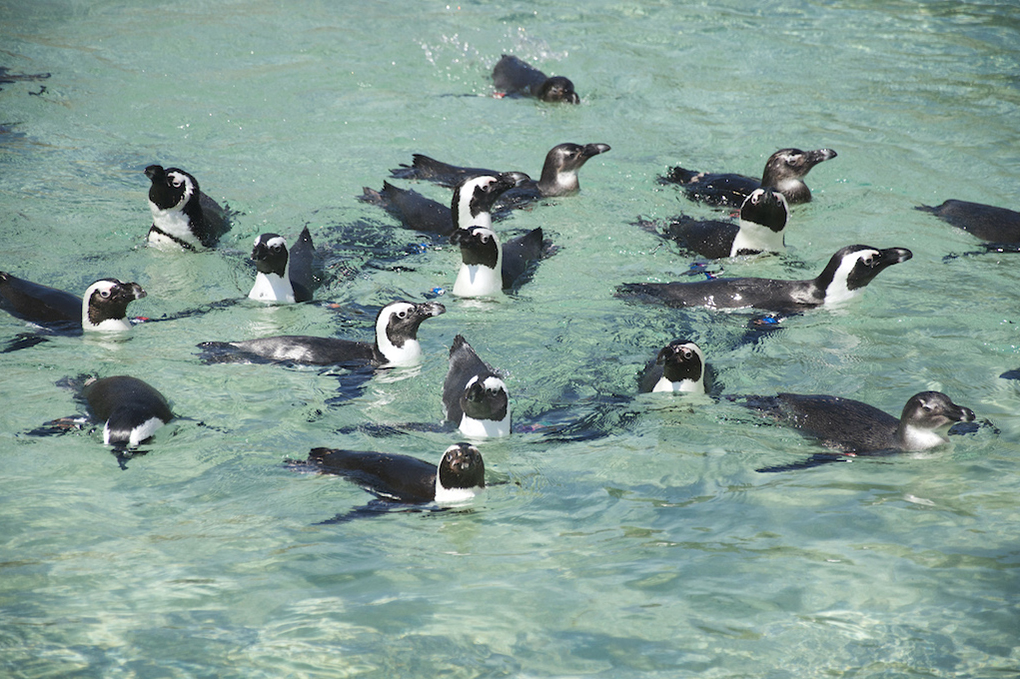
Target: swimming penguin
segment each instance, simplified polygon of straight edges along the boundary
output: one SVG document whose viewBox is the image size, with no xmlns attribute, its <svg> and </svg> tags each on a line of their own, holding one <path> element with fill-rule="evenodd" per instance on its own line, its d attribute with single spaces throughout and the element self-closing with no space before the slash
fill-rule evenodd
<svg viewBox="0 0 1020 679">
<path fill-rule="evenodd" d="M 834 396 L 781 393 L 774 397 L 748 397 L 744 405 L 780 423 L 797 429 L 805 435 L 819 439 L 824 446 L 838 450 L 847 456 L 870 455 L 901 451 L 922 451 L 941 445 L 948 440 L 945 435 L 949 428 L 956 423 L 974 421 L 975 415 L 971 409 L 954 404 L 947 395 L 936 391 L 925 391 L 912 396 L 905 405 L 899 419 L 863 402 Z M 819 457 L 808 462 L 790 467 L 768 468 L 758 471 L 773 471 L 810 466 L 840 459 Z"/>
<path fill-rule="evenodd" d="M 983 240 L 995 243 L 1020 243 L 1020 212 L 999 207 L 959 200 L 948 200 L 937 206 L 918 206 L 916 209 L 934 214 L 951 225 L 966 231 Z"/>
<path fill-rule="evenodd" d="M 507 193 L 508 199 L 511 195 L 515 202 L 570 195 L 579 191 L 578 171 L 592 157 L 611 150 L 609 145 L 601 143 L 591 143 L 583 145 L 564 143 L 554 147 L 547 153 L 539 181 L 525 181 Z M 403 165 L 391 171 L 392 176 L 398 178 L 427 180 L 447 186 L 453 187 L 472 177 L 486 175 L 497 176 L 499 172 L 481 168 L 458 167 L 441 162 L 421 154 L 414 154 L 412 166 Z"/>
<path fill-rule="evenodd" d="M 542 72 L 514 56 L 503 54 L 495 66 L 492 75 L 495 89 L 506 95 L 521 95 L 534 97 L 547 102 L 564 102 L 577 104 L 581 101 L 575 91 L 573 83 L 567 78 L 562 76 L 548 77 Z"/>
<path fill-rule="evenodd" d="M 205 342 L 197 345 L 208 353 L 209 362 L 243 361 L 255 359 L 313 365 L 327 365 L 348 363 L 398 367 L 414 366 L 420 364 L 422 352 L 417 336 L 418 329 L 422 321 L 445 313 L 445 306 L 435 302 L 417 303 L 398 301 L 384 306 L 377 315 L 375 325 L 375 339 L 373 343 L 334 338 L 307 336 L 277 336 L 243 341 L 223 342 Z"/>
<path fill-rule="evenodd" d="M 456 425 L 462 434 L 471 438 L 500 437 L 509 435 L 511 422 L 508 391 L 504 382 L 488 364 L 481 360 L 462 335 L 458 335 L 454 338 L 450 351 L 448 372 L 444 382 L 443 395 L 444 418 Z"/>
<path fill-rule="evenodd" d="M 153 221 L 147 236 L 148 243 L 162 249 L 174 249 L 195 250 L 201 247 L 210 248 L 215 246 L 219 238 L 230 229 L 227 212 L 211 198 L 200 190 L 198 182 L 193 175 L 178 168 L 164 168 L 159 165 L 149 165 L 144 172 L 151 182 L 148 199 Z"/>
<path fill-rule="evenodd" d="M 703 352 L 697 344 L 683 339 L 676 339 L 661 349 L 654 360 L 649 362 L 639 377 L 639 389 L 640 393 L 661 392 L 676 392 L 700 394 L 706 394 L 705 378 L 706 368 Z"/>
<path fill-rule="evenodd" d="M 743 202 L 738 223 L 710 220 L 697 220 L 683 215 L 670 221 L 661 232 L 662 237 L 676 241 L 681 248 L 706 258 L 720 258 L 769 252 L 783 252 L 785 248 L 785 228 L 790 214 L 784 195 L 769 188 L 757 188 Z"/>
<path fill-rule="evenodd" d="M 381 206 L 396 217 L 408 228 L 421 232 L 449 237 L 456 228 L 478 224 L 491 227 L 493 203 L 506 191 L 525 181 L 531 181 L 524 173 L 511 172 L 500 174 L 494 177 L 489 176 L 470 179 L 457 185 L 449 208 L 412 190 L 398 188 L 385 181 L 382 190 L 378 192 L 366 187 L 360 200 Z"/>
<path fill-rule="evenodd" d="M 248 296 L 250 299 L 268 303 L 292 303 L 312 300 L 312 293 L 316 284 L 313 275 L 314 246 L 306 225 L 300 234 L 295 244 L 288 250 L 285 239 L 280 235 L 273 233 L 264 233 L 256 238 L 251 256 L 257 268 L 256 280 Z"/>
<path fill-rule="evenodd" d="M 114 446 L 136 448 L 172 419 L 173 415 L 165 397 L 146 382 L 131 376 L 122 375 L 87 381 L 81 393 L 95 419 L 104 422 L 104 444 Z"/>
<path fill-rule="evenodd" d="M 125 283 L 113 278 L 100 279 L 87 288 L 82 299 L 70 293 L 22 279 L 5 272 L 0 272 L 0 307 L 19 318 L 55 330 L 66 332 L 90 331 L 105 332 L 117 332 L 130 330 L 131 325 L 126 316 L 126 308 L 131 301 L 146 297 L 146 292 L 135 282 Z"/>
<path fill-rule="evenodd" d="M 665 183 L 674 183 L 683 185 L 690 199 L 712 205 L 739 207 L 753 190 L 761 186 L 773 188 L 783 194 L 790 205 L 803 203 L 811 201 L 811 193 L 803 179 L 813 167 L 819 163 L 836 157 L 837 153 L 829 148 L 806 152 L 795 148 L 785 148 L 775 152 L 767 160 L 761 180 L 730 173 L 710 173 L 688 170 L 678 166 L 671 168 L 662 179 Z"/>
<path fill-rule="evenodd" d="M 818 277 L 808 280 L 785 280 L 757 278 L 714 279 L 694 282 L 642 283 L 624 284 L 617 289 L 620 296 L 634 295 L 643 301 L 663 304 L 673 307 L 699 306 L 719 309 L 754 308 L 782 311 L 793 311 L 821 306 L 833 306 L 857 296 L 871 280 L 887 267 L 910 260 L 912 252 L 904 248 L 881 249 L 863 245 L 851 245 L 838 250 Z"/>
</svg>

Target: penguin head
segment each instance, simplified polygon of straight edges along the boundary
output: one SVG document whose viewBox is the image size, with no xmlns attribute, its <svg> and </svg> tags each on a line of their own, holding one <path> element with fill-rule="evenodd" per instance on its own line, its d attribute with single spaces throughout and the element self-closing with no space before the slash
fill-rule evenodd
<svg viewBox="0 0 1020 679">
<path fill-rule="evenodd" d="M 181 210 L 189 201 L 198 196 L 200 191 L 198 183 L 194 176 L 178 168 L 171 168 L 165 169 L 159 165 L 149 165 L 144 172 L 151 182 L 148 196 L 151 204 L 159 210 Z"/>
<path fill-rule="evenodd" d="M 467 228 L 458 228 L 451 235 L 451 242 L 460 246 L 463 263 L 467 265 L 481 265 L 493 269 L 498 267 L 501 250 L 500 244 L 495 232 L 489 228 L 481 226 L 472 226 Z"/>
<path fill-rule="evenodd" d="M 435 495 L 435 502 L 444 504 L 462 502 L 469 500 L 485 488 L 484 475 L 484 463 L 478 448 L 467 443 L 458 443 L 447 448 L 437 468 Z"/>
<path fill-rule="evenodd" d="M 837 156 L 836 152 L 830 149 L 820 149 L 806 152 L 795 148 L 785 148 L 777 151 L 770 156 L 766 163 L 761 182 L 764 187 L 782 188 L 783 183 L 792 180 L 799 180 L 808 174 L 813 167 L 819 163 Z"/>
<path fill-rule="evenodd" d="M 972 422 L 975 418 L 974 412 L 968 408 L 957 405 L 945 394 L 937 391 L 925 391 L 912 396 L 904 407 L 897 432 L 897 436 L 902 446 L 909 450 L 918 450 L 933 447 L 945 441 L 944 434 L 952 425 L 961 422 Z"/>
<path fill-rule="evenodd" d="M 145 297 L 146 293 L 137 283 L 131 282 L 127 283 L 111 278 L 97 280 L 83 294 L 82 325 L 84 330 L 124 330 L 130 328 L 130 324 L 125 320 L 127 307 L 130 302 Z"/>
<path fill-rule="evenodd" d="M 704 356 L 702 351 L 696 343 L 681 339 L 677 339 L 662 348 L 656 358 L 656 364 L 663 366 L 663 377 L 672 383 L 683 382 L 688 382 L 698 386 L 703 390 L 704 362 Z"/>
<path fill-rule="evenodd" d="M 557 196 L 570 194 L 579 190 L 579 184 L 577 178 L 577 172 L 590 158 L 610 150 L 610 145 L 601 143 L 591 143 L 583 145 L 572 143 L 563 143 L 554 147 L 548 152 L 545 160 L 539 185 L 540 190 L 543 196 Z"/>
<path fill-rule="evenodd" d="M 475 375 L 468 382 L 460 399 L 460 404 L 465 416 L 474 420 L 502 421 L 507 417 L 509 397 L 505 383 L 497 376 L 491 373 L 487 375 Z"/>
<path fill-rule="evenodd" d="M 526 174 L 518 172 L 506 172 L 494 176 L 488 175 L 470 178 L 455 187 L 451 205 L 452 216 L 454 224 L 459 227 L 465 227 L 473 225 L 491 226 L 491 210 L 496 200 L 506 191 L 529 179 Z"/>
<path fill-rule="evenodd" d="M 421 355 L 421 350 L 417 340 L 417 332 L 420 325 L 424 320 L 443 314 L 446 310 L 443 305 L 435 302 L 428 302 L 416 304 L 404 301 L 398 301 L 387 305 L 380 310 L 376 320 L 376 347 L 386 359 L 388 365 L 404 366 L 417 364 Z"/>
<path fill-rule="evenodd" d="M 889 266 L 907 261 L 912 258 L 912 252 L 904 248 L 890 248 L 882 249 L 864 245 L 850 245 L 839 250 L 833 255 L 825 269 L 815 282 L 824 293 L 824 304 L 834 304 L 852 297 L 874 279 L 878 274 Z"/>
<path fill-rule="evenodd" d="M 740 210 L 740 220 L 762 226 L 776 233 L 783 231 L 788 221 L 789 211 L 787 201 L 783 194 L 768 187 L 762 187 L 753 191 L 744 201 Z"/>
<path fill-rule="evenodd" d="M 568 78 L 561 76 L 554 76 L 546 79 L 537 93 L 537 97 L 543 101 L 550 102 L 563 102 L 577 104 L 581 101 L 575 91 L 574 84 Z"/>
<path fill-rule="evenodd" d="M 275 274 L 282 277 L 286 277 L 288 258 L 288 252 L 285 239 L 280 235 L 273 233 L 263 233 L 255 239 L 251 257 L 254 262 L 259 273 L 268 274 Z"/>
</svg>

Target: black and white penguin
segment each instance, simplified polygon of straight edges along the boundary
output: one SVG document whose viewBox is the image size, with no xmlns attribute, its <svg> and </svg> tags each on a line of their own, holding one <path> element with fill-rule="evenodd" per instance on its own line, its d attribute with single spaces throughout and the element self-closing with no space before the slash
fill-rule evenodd
<svg viewBox="0 0 1020 679">
<path fill-rule="evenodd" d="M 697 220 L 684 215 L 671 219 L 659 234 L 663 237 L 675 241 L 683 249 L 708 258 L 721 258 L 770 252 L 785 252 L 785 229 L 789 216 L 789 209 L 784 194 L 768 188 L 757 188 L 745 199 L 740 210 L 738 223 L 713 220 Z"/>
<path fill-rule="evenodd" d="M 360 200 L 381 206 L 396 217 L 408 228 L 421 232 L 449 237 L 455 229 L 477 224 L 491 227 L 492 221 L 491 211 L 496 200 L 506 191 L 523 182 L 531 180 L 525 173 L 510 172 L 492 176 L 484 176 L 485 181 L 473 181 L 482 177 L 467 180 L 455 187 L 451 204 L 449 208 L 412 190 L 399 188 L 385 182 L 381 191 L 375 191 L 365 186 Z"/>
<path fill-rule="evenodd" d="M 508 391 L 504 382 L 491 366 L 482 361 L 463 336 L 458 335 L 454 338 L 450 351 L 448 372 L 444 382 L 443 395 L 444 418 L 456 425 L 461 433 L 470 438 L 502 437 L 509 435 L 511 423 Z"/>
<path fill-rule="evenodd" d="M 533 180 L 524 182 L 506 193 L 506 199 L 512 198 L 514 202 L 524 202 L 541 198 L 556 197 L 574 194 L 579 190 L 578 171 L 592 157 L 611 150 L 609 145 L 601 143 L 582 144 L 564 143 L 554 147 L 547 153 L 540 178 L 537 182 Z M 412 165 L 404 165 L 391 171 L 392 176 L 398 178 L 427 180 L 447 186 L 453 187 L 470 178 L 484 175 L 497 176 L 499 172 L 487 169 L 453 166 L 420 154 L 414 154 Z"/>
<path fill-rule="evenodd" d="M 947 442 L 946 433 L 956 423 L 974 421 L 975 413 L 968 408 L 957 405 L 945 394 L 935 391 L 925 391 L 912 396 L 905 405 L 899 419 L 863 402 L 834 396 L 781 393 L 774 397 L 747 397 L 744 405 L 782 424 L 795 428 L 805 435 L 819 439 L 822 444 L 850 456 L 900 451 L 920 451 L 933 448 Z"/>
<path fill-rule="evenodd" d="M 289 250 L 284 237 L 274 233 L 264 233 L 256 238 L 251 255 L 257 270 L 256 280 L 248 296 L 251 299 L 268 303 L 292 303 L 312 300 L 312 294 L 316 284 L 313 273 L 314 247 L 307 225 L 302 231 L 294 245 Z"/>
<path fill-rule="evenodd" d="M 313 448 L 303 466 L 312 468 L 322 473 L 342 476 L 352 481 L 377 497 L 389 503 L 422 504 L 434 502 L 441 505 L 461 504 L 470 500 L 485 489 L 484 463 L 478 448 L 467 443 L 457 443 L 446 449 L 438 465 L 407 455 L 325 448 Z"/>
<path fill-rule="evenodd" d="M 119 447 L 136 448 L 174 417 L 164 395 L 148 384 L 135 377 L 123 375 L 86 381 L 82 394 L 94 419 L 105 423 L 103 431 L 104 444 Z"/>
<path fill-rule="evenodd" d="M 159 165 L 149 165 L 144 172 L 151 182 L 148 200 L 153 219 L 147 238 L 148 244 L 164 249 L 178 249 L 191 250 L 214 247 L 220 237 L 231 229 L 226 211 L 211 198 L 200 190 L 198 182 L 192 174 L 178 168 L 164 168 Z"/>
<path fill-rule="evenodd" d="M 1020 243 L 1020 212 L 983 204 L 958 200 L 948 200 L 937 206 L 918 206 L 916 209 L 934 214 L 944 221 L 981 239 L 994 243 Z"/>
<path fill-rule="evenodd" d="M 706 394 L 705 376 L 707 368 L 702 350 L 696 343 L 682 339 L 672 341 L 660 350 L 656 357 L 649 362 L 639 377 L 639 389 L 640 393 L 663 392 L 676 392 L 698 394 Z"/>
<path fill-rule="evenodd" d="M 837 153 L 829 148 L 808 151 L 792 148 L 785 148 L 775 152 L 767 160 L 761 180 L 737 174 L 697 172 L 677 166 L 668 170 L 662 180 L 667 183 L 675 183 L 683 186 L 690 199 L 712 205 L 739 207 L 753 190 L 761 186 L 773 188 L 783 194 L 790 205 L 811 201 L 811 193 L 803 179 L 813 167 L 819 163 L 836 157 Z"/>
<path fill-rule="evenodd" d="M 537 228 L 510 240 L 504 245 L 500 244 L 498 237 L 492 229 L 481 226 L 457 229 L 451 236 L 451 242 L 460 247 L 462 262 L 452 290 L 453 294 L 460 297 L 477 297 L 495 294 L 502 290 L 512 290 L 530 271 L 533 265 L 540 260 L 546 249 L 542 228 Z"/>
<path fill-rule="evenodd" d="M 60 290 L 22 279 L 5 272 L 0 272 L 0 307 L 17 317 L 35 324 L 55 330 L 67 332 L 87 331 L 106 332 L 119 332 L 131 329 L 131 324 L 126 317 L 126 310 L 129 302 L 146 297 L 146 292 L 135 282 L 125 283 L 113 278 L 100 279 L 88 287 L 82 297 Z"/>
<path fill-rule="evenodd" d="M 908 261 L 912 256 L 911 250 L 903 248 L 880 249 L 864 245 L 851 245 L 838 250 L 818 277 L 808 280 L 788 280 L 757 278 L 714 279 L 694 282 L 642 283 L 624 284 L 617 289 L 620 296 L 634 296 L 643 301 L 675 307 L 697 306 L 720 309 L 753 308 L 781 311 L 794 311 L 823 306 L 835 306 L 855 297 L 882 271 L 892 265 Z"/>
<path fill-rule="evenodd" d="M 568 78 L 561 76 L 547 77 L 544 73 L 515 56 L 503 54 L 495 66 L 492 75 L 494 86 L 497 92 L 510 96 L 515 95 L 531 96 L 546 102 L 563 102 L 577 104 L 581 101 L 575 90 L 573 84 Z"/>
<path fill-rule="evenodd" d="M 405 367 L 417 365 L 421 362 L 422 350 L 416 335 L 421 322 L 445 313 L 445 306 L 435 302 L 417 303 L 398 301 L 384 306 L 377 315 L 375 325 L 375 341 L 371 343 L 335 338 L 307 336 L 277 336 L 243 341 L 221 342 L 205 342 L 197 345 L 208 353 L 211 362 L 263 360 L 313 365 L 354 364 L 365 364 L 377 367 Z"/>
</svg>

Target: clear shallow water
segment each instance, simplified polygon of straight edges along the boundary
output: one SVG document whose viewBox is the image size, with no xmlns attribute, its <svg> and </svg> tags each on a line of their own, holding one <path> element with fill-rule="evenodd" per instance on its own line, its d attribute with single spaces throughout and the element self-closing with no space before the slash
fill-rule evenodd
<svg viewBox="0 0 1020 679">
<path fill-rule="evenodd" d="M 353 9 L 328 3 L 56 3 L 8 4 L 0 16 L 4 65 L 16 73 L 53 73 L 47 81 L 3 85 L 0 184 L 5 269 L 73 291 L 106 274 L 140 282 L 150 293 L 133 311 L 153 317 L 247 292 L 250 280 L 242 255 L 263 229 L 293 235 L 307 223 L 340 275 L 320 296 L 341 307 L 235 308 L 175 322 L 140 326 L 126 343 L 64 337 L 1 358 L 0 669 L 12 677 L 412 676 L 1001 677 L 1018 671 L 1017 386 L 997 375 L 1018 366 L 1015 256 L 942 257 L 975 249 L 975 240 L 911 208 L 955 197 L 1017 208 L 1019 15 L 1011 3 L 624 3 L 582 3 L 371 4 Z M 679 335 L 701 342 L 727 393 L 826 392 L 860 398 L 894 413 L 917 390 L 939 388 L 993 424 L 929 454 L 772 475 L 754 468 L 804 458 L 818 447 L 724 402 L 639 397 L 623 409 L 637 414 L 600 441 L 560 444 L 527 433 L 483 446 L 491 488 L 469 512 L 393 515 L 336 526 L 313 525 L 368 498 L 339 479 L 294 474 L 279 463 L 319 445 L 382 449 L 434 458 L 454 437 L 427 433 L 383 439 L 339 431 L 364 422 L 437 421 L 446 349 L 458 331 L 508 376 L 518 421 L 538 422 L 547 403 L 584 405 L 583 398 L 634 391 L 634 375 L 659 346 Z M 582 170 L 582 195 L 515 215 L 502 229 L 545 228 L 562 248 L 517 296 L 478 306 L 447 298 L 448 313 L 422 327 L 426 359 L 420 370 L 377 377 L 355 400 L 337 403 L 337 378 L 319 371 L 198 364 L 195 343 L 285 332 L 367 337 L 378 305 L 452 283 L 457 254 L 446 247 L 393 258 L 418 240 L 354 197 L 415 152 L 537 173 L 546 149 L 563 141 L 609 143 L 614 148 Z M 840 154 L 808 177 L 816 201 L 793 211 L 788 257 L 726 262 L 726 274 L 810 277 L 843 244 L 910 247 L 915 259 L 885 272 L 847 310 L 804 315 L 758 345 L 737 345 L 746 316 L 631 306 L 611 297 L 620 281 L 672 279 L 690 263 L 629 223 L 639 215 L 709 214 L 653 180 L 669 164 L 758 173 L 767 155 L 780 146 L 833 147 Z M 22 433 L 76 407 L 55 381 L 86 370 L 143 375 L 170 397 L 181 419 L 159 433 L 147 454 L 120 471 L 95 434 L 35 440 Z M 207 192 L 242 212 L 218 252 L 167 256 L 138 247 L 148 225 L 143 166 L 153 162 L 190 168 Z M 572 108 L 490 99 L 487 75 L 502 51 L 573 78 L 585 103 Z M 25 326 L 4 314 L 0 337 L 11 338 Z M 421 184 L 415 189 L 445 201 L 446 191 Z"/>
</svg>

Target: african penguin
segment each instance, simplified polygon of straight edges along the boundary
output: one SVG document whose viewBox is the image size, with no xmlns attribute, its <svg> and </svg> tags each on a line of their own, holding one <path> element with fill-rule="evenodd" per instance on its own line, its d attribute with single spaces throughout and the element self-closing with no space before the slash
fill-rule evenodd
<svg viewBox="0 0 1020 679">
<path fill-rule="evenodd" d="M 783 194 L 790 205 L 803 203 L 811 201 L 811 193 L 803 179 L 813 167 L 819 163 L 836 157 L 837 153 L 829 148 L 808 151 L 792 148 L 784 148 L 773 153 L 767 161 L 760 181 L 756 179 L 737 174 L 697 172 L 677 166 L 670 169 L 661 181 L 668 183 L 675 183 L 683 186 L 689 198 L 712 205 L 739 207 L 750 193 L 760 186 L 772 188 Z"/>
<path fill-rule="evenodd" d="M 789 209 L 783 194 L 768 188 L 756 188 L 744 201 L 741 207 L 737 224 L 714 220 L 698 220 L 682 215 L 673 219 L 662 229 L 661 236 L 674 241 L 683 249 L 708 258 L 720 258 L 769 252 L 783 252 L 785 248 L 785 229 L 789 215 Z"/>
<path fill-rule="evenodd" d="M 495 66 L 492 75 L 494 86 L 497 92 L 507 95 L 521 95 L 534 97 L 546 102 L 563 102 L 577 104 L 581 101 L 575 90 L 573 84 L 568 78 L 561 76 L 547 77 L 544 73 L 515 56 L 503 54 Z"/>
<path fill-rule="evenodd" d="M 443 393 L 444 418 L 456 425 L 462 434 L 471 438 L 500 437 L 509 435 L 511 422 L 508 391 L 505 384 L 492 367 L 481 360 L 462 335 L 457 335 L 454 339 L 450 350 L 448 371 L 444 382 Z"/>
<path fill-rule="evenodd" d="M 95 420 L 104 422 L 104 444 L 119 447 L 136 448 L 172 419 L 173 415 L 165 397 L 146 382 L 131 376 L 122 375 L 87 381 L 82 393 Z"/>
<path fill-rule="evenodd" d="M 705 377 L 706 366 L 703 352 L 697 344 L 683 339 L 678 339 L 671 342 L 661 349 L 655 358 L 649 362 L 639 377 L 639 389 L 640 393 L 661 392 L 676 392 L 702 394 L 706 394 Z"/>
<path fill-rule="evenodd" d="M 254 300 L 269 303 L 292 303 L 312 300 L 312 293 L 316 284 L 312 271 L 315 252 L 313 243 L 306 225 L 300 234 L 295 244 L 288 250 L 285 239 L 276 233 L 264 233 L 256 238 L 251 255 L 257 270 L 256 279 L 248 297 Z"/>
<path fill-rule="evenodd" d="M 313 447 L 305 464 L 322 473 L 342 476 L 349 479 L 369 492 L 386 501 L 409 504 L 421 504 L 433 502 L 443 505 L 464 503 L 485 490 L 484 463 L 478 448 L 467 443 L 457 443 L 447 448 L 438 465 L 407 455 Z"/>
<path fill-rule="evenodd" d="M 52 329 L 68 331 L 79 331 L 117 332 L 130 330 L 131 325 L 126 316 L 126 308 L 131 301 L 146 297 L 146 292 L 135 282 L 125 283 L 113 278 L 100 279 L 87 288 L 82 299 L 70 293 L 22 279 L 5 272 L 0 272 L 0 307 L 19 318 Z"/>
<path fill-rule="evenodd" d="M 505 245 L 501 245 L 495 231 L 482 225 L 456 229 L 451 236 L 451 242 L 459 246 L 462 260 L 452 291 L 454 295 L 462 297 L 477 297 L 491 295 L 503 290 L 511 290 L 529 272 L 532 266 L 542 257 L 545 247 L 542 228 L 537 228 L 510 240 Z"/>
<path fill-rule="evenodd" d="M 226 211 L 200 190 L 198 182 L 193 175 L 178 168 L 164 168 L 159 165 L 149 165 L 144 172 L 151 182 L 148 199 L 153 221 L 147 236 L 148 244 L 163 249 L 177 249 L 192 250 L 214 247 L 219 238 L 230 229 Z"/>
<path fill-rule="evenodd" d="M 838 250 L 818 277 L 808 280 L 785 280 L 757 278 L 714 279 L 694 282 L 640 283 L 624 284 L 618 288 L 618 296 L 634 296 L 643 301 L 675 307 L 697 306 L 720 309 L 755 308 L 779 311 L 793 311 L 821 306 L 836 306 L 858 295 L 871 280 L 887 267 L 910 260 L 912 252 L 904 248 L 881 249 L 863 245 L 851 245 Z"/>
<path fill-rule="evenodd" d="M 794 428 L 806 435 L 820 440 L 822 444 L 851 456 L 893 451 L 918 451 L 930 449 L 947 442 L 945 434 L 954 423 L 974 421 L 975 415 L 971 409 L 954 404 L 947 395 L 936 391 L 925 391 L 912 396 L 905 405 L 899 419 L 863 402 L 834 396 L 781 393 L 774 397 L 747 397 L 744 405 L 780 423 Z"/>
<path fill-rule="evenodd" d="M 211 357 L 210 362 L 242 361 L 254 359 L 312 365 L 327 365 L 349 363 L 366 364 L 378 367 L 405 367 L 417 365 L 421 362 L 422 350 L 416 334 L 422 321 L 445 313 L 445 306 L 435 302 L 417 303 L 398 301 L 384 306 L 377 315 L 375 325 L 375 339 L 373 343 L 334 338 L 307 336 L 277 336 L 243 341 L 223 342 L 205 342 L 198 345 Z"/>
<path fill-rule="evenodd" d="M 959 200 L 948 200 L 937 206 L 918 206 L 916 209 L 934 214 L 944 221 L 981 239 L 994 243 L 1020 243 L 1020 212 L 999 207 Z"/>
</svg>

